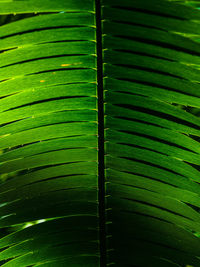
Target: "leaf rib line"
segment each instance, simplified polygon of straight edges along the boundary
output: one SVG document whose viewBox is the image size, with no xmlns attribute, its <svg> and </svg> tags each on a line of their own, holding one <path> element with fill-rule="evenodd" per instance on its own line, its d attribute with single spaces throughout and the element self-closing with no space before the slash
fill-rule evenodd
<svg viewBox="0 0 200 267">
<path fill-rule="evenodd" d="M 99 206 L 99 230 L 100 252 L 100 267 L 104 267 L 107 263 L 106 256 L 107 251 L 106 250 L 106 228 L 105 207 L 105 175 L 104 171 L 105 167 L 104 160 L 104 103 L 103 80 L 103 63 L 102 48 L 103 50 L 102 43 L 102 27 L 101 22 L 102 24 L 101 15 L 102 17 L 101 10 L 101 0 L 95 0 L 96 18 L 96 32 L 97 54 L 97 76 L 98 110 L 98 166 L 98 186 L 99 190 L 98 194 Z"/>
</svg>

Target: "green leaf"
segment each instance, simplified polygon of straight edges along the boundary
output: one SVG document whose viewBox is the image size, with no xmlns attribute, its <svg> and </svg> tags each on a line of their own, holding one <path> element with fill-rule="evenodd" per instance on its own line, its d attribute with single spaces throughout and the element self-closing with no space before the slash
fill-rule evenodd
<svg viewBox="0 0 200 267">
<path fill-rule="evenodd" d="M 200 102 L 200 17 L 198 0 L 97 0 L 57 1 L 45 0 L 0 0 L 0 229 L 0 265 L 14 267 L 61 267 L 65 266 L 104 267 L 110 266 L 125 267 L 139 266 L 144 267 L 196 267 L 200 266 Z"/>
<path fill-rule="evenodd" d="M 199 45 L 196 41 L 199 37 L 199 12 L 193 8 L 177 3 L 169 1 L 139 1 L 103 0 L 103 55 L 104 65 L 103 69 L 105 102 L 105 148 L 106 206 L 107 232 L 110 236 L 107 254 L 108 263 L 115 263 L 119 266 L 199 266 L 199 233 L 200 229 L 199 218 L 199 196 L 200 192 L 199 181 L 199 129 L 200 124 L 199 113 Z M 190 112 L 196 106 L 196 113 Z"/>
<path fill-rule="evenodd" d="M 96 46 L 94 6 L 92 1 L 67 2 L 59 1 L 54 2 L 50 1 L 39 2 L 23 1 L 14 1 L 8 3 L 0 2 L 0 14 L 21 13 L 22 18 L 12 22 L 6 23 L 0 27 L 1 44 L 0 65 L 1 94 L 0 105 L 0 121 L 1 125 L 0 134 L 0 165 L 1 189 L 0 226 L 5 233 L 0 240 L 1 251 L 0 256 L 1 265 L 8 266 L 50 265 L 57 266 L 62 265 L 75 266 L 99 266 L 98 209 L 98 200 L 97 125 Z M 25 17 L 25 13 L 31 13 L 29 17 Z"/>
</svg>

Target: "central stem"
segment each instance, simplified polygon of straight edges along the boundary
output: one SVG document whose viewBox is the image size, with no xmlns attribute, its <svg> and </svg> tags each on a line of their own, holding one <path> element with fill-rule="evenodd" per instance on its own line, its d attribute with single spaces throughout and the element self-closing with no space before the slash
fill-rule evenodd
<svg viewBox="0 0 200 267">
<path fill-rule="evenodd" d="M 103 74 L 102 51 L 102 38 L 101 15 L 101 4 L 100 0 L 96 0 L 96 33 L 97 55 L 97 81 L 98 103 L 98 182 L 99 192 L 98 196 L 99 204 L 99 225 L 100 255 L 100 267 L 106 267 L 106 236 L 105 221 L 106 223 L 105 216 L 105 191 L 104 158 L 104 104 L 103 81 Z"/>
</svg>

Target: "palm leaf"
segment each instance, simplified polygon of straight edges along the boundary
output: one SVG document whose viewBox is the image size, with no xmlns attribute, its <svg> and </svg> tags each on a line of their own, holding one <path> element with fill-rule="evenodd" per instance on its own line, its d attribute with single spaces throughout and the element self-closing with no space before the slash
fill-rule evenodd
<svg viewBox="0 0 200 267">
<path fill-rule="evenodd" d="M 0 250 L 0 265 L 5 266 L 87 266 L 128 266 L 200 266 L 200 260 L 200 210 L 199 163 L 200 158 L 199 133 L 200 125 L 199 114 L 200 34 L 199 23 L 200 17 L 198 1 L 138 0 L 66 1 L 15 1 L 0 1 L 1 24 L 0 29 L 0 124 L 0 160 L 1 164 L 0 173 L 1 180 L 0 193 L 0 225 L 1 229 Z"/>
<path fill-rule="evenodd" d="M 12 22 L 4 25 L 0 29 L 1 43 L 0 47 L 1 51 L 1 113 L 0 117 L 1 125 L 0 133 L 1 137 L 1 176 L 3 181 L 0 194 L 1 202 L 1 215 L 0 225 L 3 230 L 9 234 L 2 237 L 0 246 L 2 251 L 0 257 L 3 266 L 20 266 L 39 265 L 56 266 L 67 261 L 67 266 L 81 265 L 94 266 L 98 264 L 98 257 L 97 182 L 97 122 L 96 73 L 95 36 L 93 6 L 90 1 L 60 3 L 48 1 L 42 3 L 33 1 L 19 2 L 0 3 L 1 14 L 16 13 L 31 13 L 30 17 Z M 38 16 L 32 13 L 38 11 Z"/>
<path fill-rule="evenodd" d="M 194 39 L 199 39 L 199 21 L 199 14 L 196 10 L 179 4 L 166 1 L 136 1 L 122 0 L 114 1 L 104 0 L 103 17 L 105 21 L 103 25 L 104 64 L 105 113 L 106 143 L 106 179 L 108 183 L 106 187 L 107 199 L 107 220 L 112 223 L 108 224 L 107 231 L 110 235 L 108 242 L 108 262 L 121 266 L 200 266 L 199 253 L 200 244 L 198 236 L 200 230 L 199 199 L 199 131 L 200 119 L 184 109 L 189 108 L 199 108 L 199 45 Z"/>
</svg>

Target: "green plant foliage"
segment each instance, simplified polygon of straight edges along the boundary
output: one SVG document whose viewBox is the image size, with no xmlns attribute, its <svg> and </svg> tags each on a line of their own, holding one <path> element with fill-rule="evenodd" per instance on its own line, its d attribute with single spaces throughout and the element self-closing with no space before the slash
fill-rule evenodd
<svg viewBox="0 0 200 267">
<path fill-rule="evenodd" d="M 0 191 L 1 204 L 0 213 L 0 227 L 12 233 L 2 238 L 0 242 L 0 260 L 4 266 L 62 266 L 66 264 L 70 266 L 98 266 L 99 251 L 98 246 L 97 179 L 97 112 L 95 19 L 93 7 L 90 1 L 69 2 L 57 1 L 37 1 L 15 1 L 9 4 L 0 4 L 1 15 L 12 12 L 21 13 L 31 13 L 32 16 L 2 25 L 0 29 L 1 45 L 0 64 L 1 94 L 0 132 L 1 138 L 1 172 L 2 185 Z M 66 9 L 67 13 L 57 13 Z M 34 15 L 35 10 L 40 13 Z"/>
<path fill-rule="evenodd" d="M 0 0 L 0 186 L 0 265 L 7 267 L 23 267 L 39 266 L 44 267 L 94 267 L 99 266 L 136 267 L 173 267 L 200 266 L 200 128 L 200 10 L 200 1 L 168 0 L 78 0 L 42 0 Z M 100 110 L 100 94 L 104 94 L 104 111 Z M 105 169 L 102 169 L 101 154 L 104 148 Z M 103 112 L 105 118 L 102 122 L 98 112 Z M 105 182 L 105 195 L 101 184 Z"/>
<path fill-rule="evenodd" d="M 108 225 L 108 232 L 113 236 L 109 242 L 109 247 L 114 248 L 114 252 L 108 253 L 111 262 L 115 262 L 120 266 L 183 266 L 189 265 L 200 266 L 200 241 L 197 236 L 200 230 L 199 199 L 199 161 L 200 157 L 199 134 L 200 119 L 182 108 L 185 107 L 199 107 L 200 88 L 199 83 L 199 44 L 190 38 L 190 34 L 199 36 L 199 22 L 200 14 L 188 7 L 179 5 L 166 1 L 138 1 L 120 0 L 114 1 L 104 0 L 103 17 L 105 21 L 103 25 L 104 61 L 104 82 L 106 109 L 107 116 L 105 121 L 106 133 L 106 172 L 108 201 L 107 206 L 110 210 L 107 215 L 112 224 Z"/>
</svg>

